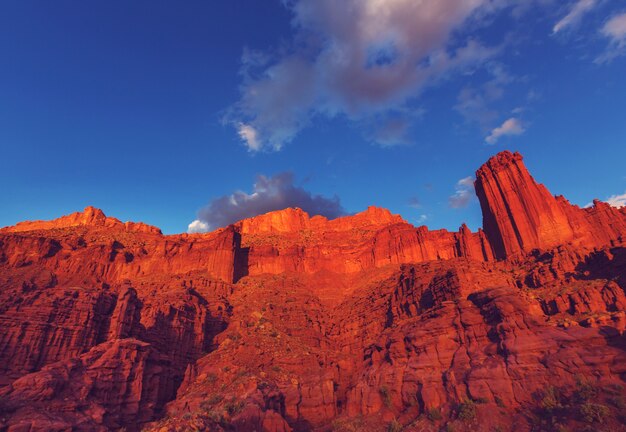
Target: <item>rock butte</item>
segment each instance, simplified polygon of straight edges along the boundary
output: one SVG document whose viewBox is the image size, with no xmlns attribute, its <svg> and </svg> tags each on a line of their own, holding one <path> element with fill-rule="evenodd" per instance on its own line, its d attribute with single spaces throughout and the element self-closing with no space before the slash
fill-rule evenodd
<svg viewBox="0 0 626 432">
<path fill-rule="evenodd" d="M 477 170 L 475 188 L 483 213 L 483 230 L 473 233 L 464 225 L 456 233 L 413 226 L 384 209 L 372 207 L 359 214 L 331 220 L 291 208 L 251 218 L 207 234 L 162 235 L 157 227 L 110 218 L 94 207 L 51 221 L 24 222 L 0 230 L 0 430 L 17 431 L 193 430 L 280 431 L 454 430 L 463 431 L 589 429 L 623 430 L 626 369 L 626 208 L 618 209 L 596 200 L 591 208 L 578 208 L 562 197 L 554 197 L 528 173 L 518 153 L 501 152 Z"/>
</svg>

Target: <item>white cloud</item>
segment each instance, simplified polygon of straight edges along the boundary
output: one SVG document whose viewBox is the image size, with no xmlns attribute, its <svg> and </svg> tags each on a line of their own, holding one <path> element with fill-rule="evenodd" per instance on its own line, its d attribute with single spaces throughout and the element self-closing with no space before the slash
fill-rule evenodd
<svg viewBox="0 0 626 432">
<path fill-rule="evenodd" d="M 613 195 L 606 199 L 606 202 L 610 205 L 614 207 L 625 207 L 626 205 L 626 191 L 624 194 L 618 195 Z"/>
<path fill-rule="evenodd" d="M 607 21 L 600 31 L 606 37 L 610 39 L 609 46 L 606 52 L 601 56 L 596 59 L 596 63 L 602 63 L 609 62 L 616 57 L 626 54 L 626 12 L 613 17 Z"/>
<path fill-rule="evenodd" d="M 617 15 L 611 18 L 603 27 L 602 31 L 606 36 L 610 37 L 615 40 L 619 41 L 623 41 L 626 37 L 626 13 L 622 13 L 624 14 Z"/>
<path fill-rule="evenodd" d="M 471 175 L 467 177 L 461 179 L 457 182 L 457 186 L 470 189 L 474 187 L 474 179 Z"/>
<path fill-rule="evenodd" d="M 455 187 L 455 193 L 449 197 L 448 203 L 451 208 L 463 208 L 467 206 L 475 196 L 474 191 L 474 177 L 469 176 L 459 180 Z"/>
<path fill-rule="evenodd" d="M 192 233 L 202 233 L 207 232 L 211 229 L 210 228 L 208 224 L 202 221 L 198 220 L 195 220 L 189 224 L 188 227 L 187 232 L 191 234 Z"/>
<path fill-rule="evenodd" d="M 592 9 L 598 4 L 598 0 L 578 0 L 570 10 L 568 14 L 556 23 L 553 28 L 553 33 L 557 33 L 569 27 L 577 24 L 581 20 L 584 15 Z"/>
<path fill-rule="evenodd" d="M 424 88 L 453 73 L 480 64 L 498 52 L 496 48 L 487 48 L 477 41 L 459 31 L 470 21 L 475 27 L 486 16 L 507 5 L 519 3 L 515 0 L 440 0 L 434 1 L 388 0 L 292 0 L 284 2 L 292 12 L 295 33 L 291 44 L 272 60 L 270 56 L 246 51 L 242 61 L 242 75 L 241 98 L 230 109 L 224 120 L 234 125 L 250 150 L 278 150 L 288 143 L 317 116 L 330 118 L 342 116 L 361 124 L 383 119 L 382 130 L 367 134 L 370 138 L 383 145 L 406 143 L 406 131 L 413 120 L 403 114 Z M 251 140 L 249 131 L 255 131 Z M 391 124 L 384 119 L 393 119 Z M 251 129 L 242 129 L 242 124 Z"/>
<path fill-rule="evenodd" d="M 495 144 L 501 137 L 506 136 L 519 135 L 525 132 L 524 128 L 519 120 L 515 118 L 508 118 L 502 125 L 497 127 L 492 130 L 490 134 L 486 137 L 485 141 L 489 144 Z"/>
<path fill-rule="evenodd" d="M 238 134 L 250 151 L 257 151 L 261 149 L 261 144 L 258 139 L 258 135 L 255 129 L 251 126 L 243 123 L 239 123 L 238 128 Z"/>
<path fill-rule="evenodd" d="M 329 218 L 333 218 L 346 214 L 337 196 L 329 198 L 320 195 L 316 195 L 294 184 L 293 174 L 289 172 L 284 172 L 271 177 L 259 175 L 253 187 L 252 194 L 240 191 L 214 199 L 198 212 L 198 219 L 190 224 L 189 228 L 208 230 L 226 226 L 240 220 L 273 211 L 293 207 L 298 207 L 311 215 L 322 215 Z"/>
</svg>

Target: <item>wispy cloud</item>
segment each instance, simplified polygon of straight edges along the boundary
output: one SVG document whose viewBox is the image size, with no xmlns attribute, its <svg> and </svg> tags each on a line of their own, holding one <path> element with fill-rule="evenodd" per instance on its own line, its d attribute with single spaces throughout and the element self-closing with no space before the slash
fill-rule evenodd
<svg viewBox="0 0 626 432">
<path fill-rule="evenodd" d="M 619 56 L 626 54 L 626 12 L 614 16 L 608 20 L 602 28 L 601 32 L 605 37 L 609 38 L 609 46 L 606 51 L 606 52 L 596 59 L 596 63 L 605 63 L 610 61 Z"/>
<path fill-rule="evenodd" d="M 501 125 L 493 129 L 489 135 L 485 139 L 486 143 L 491 144 L 496 144 L 499 139 L 504 136 L 520 135 L 525 132 L 525 129 L 521 123 L 517 118 L 512 117 L 503 122 Z"/>
<path fill-rule="evenodd" d="M 475 196 L 474 191 L 474 177 L 469 176 L 459 180 L 455 186 L 455 193 L 448 198 L 448 203 L 451 208 L 463 208 L 467 206 Z"/>
<path fill-rule="evenodd" d="M 414 196 L 410 198 L 408 202 L 408 206 L 412 208 L 417 209 L 421 208 L 422 206 L 419 200 L 416 196 Z"/>
<path fill-rule="evenodd" d="M 223 196 L 213 200 L 198 212 L 198 219 L 189 224 L 188 232 L 202 232 L 226 226 L 239 220 L 276 210 L 292 207 L 298 207 L 312 215 L 322 215 L 330 218 L 334 218 L 346 214 L 337 197 L 328 198 L 320 195 L 316 195 L 294 184 L 294 175 L 289 172 L 284 172 L 271 177 L 259 175 L 253 187 L 252 193 L 237 191 L 229 195 Z"/>
<path fill-rule="evenodd" d="M 316 117 L 343 117 L 361 124 L 375 118 L 382 129 L 367 133 L 368 138 L 384 146 L 406 143 L 406 133 L 414 119 L 406 115 L 407 108 L 426 86 L 431 85 L 455 72 L 483 62 L 495 54 L 498 49 L 485 47 L 478 41 L 457 31 L 469 21 L 475 23 L 499 7 L 517 1 L 469 0 L 444 0 L 421 2 L 406 0 L 294 0 L 284 2 L 293 13 L 294 36 L 288 48 L 272 59 L 267 53 L 253 53 L 247 50 L 242 60 L 242 75 L 241 98 L 228 112 L 224 120 L 234 126 L 249 151 L 278 150 L 288 143 Z"/>
<path fill-rule="evenodd" d="M 606 202 L 610 205 L 614 207 L 625 207 L 626 205 L 626 191 L 624 194 L 618 195 L 613 195 L 606 199 Z"/>
<path fill-rule="evenodd" d="M 572 7 L 566 15 L 556 23 L 553 27 L 553 33 L 555 34 L 579 23 L 585 14 L 592 10 L 599 2 L 598 0 L 578 0 Z"/>
<path fill-rule="evenodd" d="M 476 123 L 485 131 L 490 129 L 498 117 L 498 111 L 491 106 L 497 101 L 503 97 L 506 86 L 513 82 L 516 78 L 511 75 L 504 69 L 502 65 L 495 63 L 490 63 L 487 68 L 491 78 L 479 87 L 474 87 L 466 86 L 460 92 L 457 98 L 457 103 L 454 108 L 458 112 L 463 116 L 466 122 L 471 123 Z"/>
</svg>

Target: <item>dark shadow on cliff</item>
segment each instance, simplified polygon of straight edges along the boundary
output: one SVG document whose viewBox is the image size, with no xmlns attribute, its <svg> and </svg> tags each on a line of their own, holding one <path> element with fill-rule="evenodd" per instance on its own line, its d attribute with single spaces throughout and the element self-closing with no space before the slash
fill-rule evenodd
<svg viewBox="0 0 626 432">
<path fill-rule="evenodd" d="M 575 268 L 579 273 L 577 278 L 583 280 L 601 279 L 614 280 L 620 287 L 626 291 L 626 247 L 614 247 L 616 248 L 607 249 L 594 252 L 587 256 L 584 262 L 582 262 Z"/>
</svg>

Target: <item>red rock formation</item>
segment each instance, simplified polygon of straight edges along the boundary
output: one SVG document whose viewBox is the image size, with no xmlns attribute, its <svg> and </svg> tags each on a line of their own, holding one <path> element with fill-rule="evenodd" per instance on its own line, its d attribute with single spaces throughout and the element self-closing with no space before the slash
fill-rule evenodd
<svg viewBox="0 0 626 432">
<path fill-rule="evenodd" d="M 535 249 L 547 249 L 557 245 L 573 242 L 584 248 L 623 244 L 626 225 L 626 208 L 617 209 L 595 199 L 593 208 L 583 209 L 571 205 L 564 197 L 553 197 L 543 185 L 536 183 L 525 167 L 520 154 L 506 151 L 493 157 L 476 172 L 475 188 L 483 211 L 483 227 L 496 257 L 501 259 Z"/>
<path fill-rule="evenodd" d="M 522 156 L 518 153 L 502 152 L 492 158 L 476 172 L 475 188 L 483 210 L 483 227 L 493 247 L 496 257 L 501 258 L 524 251 L 529 251 L 535 248 L 546 248 L 568 242 L 575 236 L 565 213 L 557 201 L 543 185 L 536 183 L 522 162 Z"/>
<path fill-rule="evenodd" d="M 519 154 L 502 152 L 477 171 L 476 189 L 484 215 L 484 230 L 473 233 L 464 225 L 456 232 L 415 227 L 384 209 L 372 207 L 361 213 L 332 220 L 291 208 L 247 219 L 213 233 L 163 236 L 157 228 L 110 218 L 93 208 L 51 221 L 25 222 L 0 230 L 0 430 L 140 430 L 329 430 L 386 430 L 401 424 L 407 431 L 449 428 L 456 430 L 555 430 L 561 426 L 576 430 L 596 427 L 599 419 L 581 414 L 587 411 L 599 412 L 607 429 L 618 430 L 626 369 L 626 211 L 597 201 L 583 210 L 550 193 L 529 175 Z"/>
<path fill-rule="evenodd" d="M 83 355 L 49 365 L 37 372 L 26 375 L 0 390 L 1 410 L 11 413 L 9 421 L 14 430 L 60 430 L 101 431 L 118 429 L 124 425 L 132 429 L 136 425 L 149 420 L 161 409 L 167 395 L 163 390 L 169 386 L 169 376 L 163 372 L 167 367 L 167 360 L 160 358 L 148 344 L 134 339 L 116 339 L 96 346 Z"/>
<path fill-rule="evenodd" d="M 106 217 L 102 210 L 89 206 L 82 212 L 76 212 L 51 221 L 31 221 L 21 222 L 12 227 L 6 227 L 1 231 L 10 232 L 18 232 L 40 230 L 46 230 L 81 226 L 102 227 L 114 229 L 121 229 L 130 232 L 137 232 L 157 234 L 162 234 L 159 228 L 142 223 L 128 222 L 124 223 L 115 218 Z"/>
</svg>

